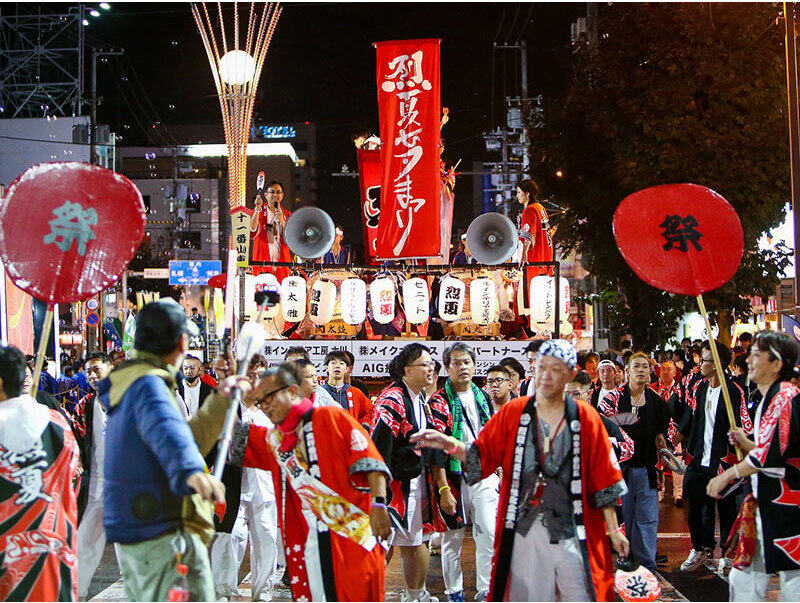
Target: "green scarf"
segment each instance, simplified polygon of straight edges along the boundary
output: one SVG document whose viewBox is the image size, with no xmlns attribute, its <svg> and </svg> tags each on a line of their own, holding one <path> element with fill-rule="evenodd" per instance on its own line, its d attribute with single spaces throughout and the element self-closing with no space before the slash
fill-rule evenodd
<svg viewBox="0 0 800 603">
<path fill-rule="evenodd" d="M 463 433 L 464 427 L 463 410 L 461 402 L 457 392 L 453 388 L 452 382 L 449 378 L 445 383 L 444 390 L 453 420 L 453 437 L 457 438 L 459 441 L 463 441 Z M 479 419 L 482 428 L 491 416 L 488 404 L 488 399 L 485 395 L 474 383 L 470 383 L 474 397 L 477 403 Z M 454 473 L 461 473 L 462 462 L 453 457 L 450 457 L 450 471 Z"/>
</svg>

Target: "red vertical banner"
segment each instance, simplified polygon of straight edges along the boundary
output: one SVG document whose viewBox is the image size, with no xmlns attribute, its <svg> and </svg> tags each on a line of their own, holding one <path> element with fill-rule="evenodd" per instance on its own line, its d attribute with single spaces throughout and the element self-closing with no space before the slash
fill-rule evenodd
<svg viewBox="0 0 800 603">
<path fill-rule="evenodd" d="M 376 255 L 382 259 L 437 257 L 441 252 L 440 164 L 439 160 L 441 103 L 440 94 L 440 39 L 383 42 L 376 43 L 377 57 L 377 80 L 381 143 L 381 208 L 377 233 Z"/>
<path fill-rule="evenodd" d="M 359 149 L 357 152 L 360 187 L 361 213 L 364 238 L 365 258 L 368 263 L 376 263 L 377 253 L 376 249 L 378 228 L 381 204 L 381 173 L 380 150 Z"/>
</svg>

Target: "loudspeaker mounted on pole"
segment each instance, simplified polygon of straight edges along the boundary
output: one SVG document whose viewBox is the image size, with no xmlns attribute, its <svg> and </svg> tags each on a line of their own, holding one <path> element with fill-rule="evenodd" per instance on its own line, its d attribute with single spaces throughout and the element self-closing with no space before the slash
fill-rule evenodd
<svg viewBox="0 0 800 603">
<path fill-rule="evenodd" d="M 286 222 L 284 234 L 286 244 L 293 253 L 305 259 L 317 259 L 324 255 L 331 247 L 335 238 L 335 226 L 330 216 L 324 211 L 318 208 L 310 207 L 304 207 L 293 212 Z"/>
<path fill-rule="evenodd" d="M 503 263 L 510 258 L 517 247 L 518 241 L 518 234 L 517 229 L 509 218 L 499 213 L 491 212 L 478 217 L 469 225 L 466 235 L 466 242 L 471 255 L 480 263 L 491 265 Z"/>
</svg>

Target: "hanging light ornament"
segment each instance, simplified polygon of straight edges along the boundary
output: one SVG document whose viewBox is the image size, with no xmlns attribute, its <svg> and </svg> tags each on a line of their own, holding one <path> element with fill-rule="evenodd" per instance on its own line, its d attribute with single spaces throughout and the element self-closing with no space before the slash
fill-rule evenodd
<svg viewBox="0 0 800 603">
<path fill-rule="evenodd" d="M 358 278 L 347 278 L 341 282 L 340 291 L 340 300 L 342 320 L 349 325 L 361 325 L 366 319 L 366 283 L 362 280 Z"/>
<path fill-rule="evenodd" d="M 485 277 L 481 277 L 473 280 L 470 284 L 470 309 L 472 321 L 479 325 L 487 325 L 495 320 L 495 316 L 497 311 L 497 288 L 493 279 Z"/>
<path fill-rule="evenodd" d="M 530 322 L 531 330 L 540 330 L 542 327 L 552 331 L 557 319 L 562 323 L 567 322 L 570 308 L 570 293 L 568 279 L 560 277 L 560 299 L 559 304 L 561 308 L 560 316 L 556 318 L 554 277 L 542 275 L 531 278 L 529 288 L 530 312 L 531 317 Z"/>
<path fill-rule="evenodd" d="M 309 316 L 312 323 L 318 325 L 324 325 L 332 321 L 334 315 L 337 289 L 335 284 L 329 281 L 325 281 L 318 279 L 314 284 L 311 291 L 311 297 L 309 305 Z"/>
<path fill-rule="evenodd" d="M 447 275 L 441 281 L 439 294 L 438 307 L 440 318 L 445 321 L 450 322 L 458 320 L 462 316 L 465 300 L 466 286 L 464 282 L 454 277 Z"/>
<path fill-rule="evenodd" d="M 425 323 L 429 317 L 429 310 L 430 302 L 428 286 L 427 282 L 421 278 L 415 277 L 405 281 L 402 286 L 404 307 L 406 319 L 410 324 L 417 325 Z"/>
<path fill-rule="evenodd" d="M 388 324 L 395 318 L 395 286 L 393 280 L 388 277 L 381 277 L 375 279 L 370 285 L 370 298 L 372 313 L 374 320 L 380 324 Z"/>
<path fill-rule="evenodd" d="M 280 289 L 282 313 L 285 321 L 290 322 L 298 322 L 304 318 L 306 310 L 307 292 L 307 284 L 304 278 L 297 276 L 290 276 L 283 279 Z"/>
</svg>

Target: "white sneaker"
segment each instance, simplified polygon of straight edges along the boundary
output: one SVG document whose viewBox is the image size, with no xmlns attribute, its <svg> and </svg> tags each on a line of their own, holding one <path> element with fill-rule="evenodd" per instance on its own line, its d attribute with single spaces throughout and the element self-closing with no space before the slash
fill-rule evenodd
<svg viewBox="0 0 800 603">
<path fill-rule="evenodd" d="M 732 563 L 732 559 L 725 557 L 720 557 L 717 572 L 718 575 L 723 577 L 728 575 L 733 567 Z"/>
<path fill-rule="evenodd" d="M 404 589 L 401 595 L 401 601 L 405 603 L 406 602 L 416 601 L 423 602 L 438 603 L 439 599 L 431 595 L 431 593 L 426 589 L 422 589 L 419 594 L 416 598 L 411 598 L 411 596 L 407 589 Z"/>
<path fill-rule="evenodd" d="M 694 571 L 703 565 L 704 565 L 708 558 L 708 553 L 705 551 L 692 549 L 688 557 L 680 566 L 680 570 L 684 572 L 689 572 Z"/>
</svg>

